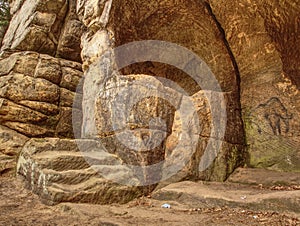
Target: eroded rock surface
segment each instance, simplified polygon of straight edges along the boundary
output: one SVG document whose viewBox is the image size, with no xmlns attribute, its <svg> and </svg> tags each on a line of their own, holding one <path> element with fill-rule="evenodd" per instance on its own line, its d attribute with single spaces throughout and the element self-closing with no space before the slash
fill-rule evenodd
<svg viewBox="0 0 300 226">
<path fill-rule="evenodd" d="M 25 142 L 31 137 L 53 137 L 70 138 L 74 137 L 72 125 L 72 113 L 73 101 L 77 85 L 83 74 L 80 62 L 80 37 L 83 31 L 82 25 L 74 13 L 76 6 L 74 1 L 17 1 L 11 1 L 11 10 L 12 18 L 1 47 L 0 68 L 0 110 L 1 136 L 3 140 L 1 151 L 1 165 L 1 172 L 6 172 L 15 168 L 15 159 Z M 77 21 L 78 26 L 68 26 L 63 24 Z M 77 106 L 79 112 L 81 107 Z M 64 55 L 59 53 L 63 51 Z"/>
<path fill-rule="evenodd" d="M 101 203 L 126 202 L 137 196 L 151 192 L 155 187 L 187 179 L 224 181 L 236 168 L 243 165 L 299 172 L 299 66 L 299 7 L 290 0 L 284 1 L 201 1 L 189 0 L 182 2 L 175 1 L 113 0 L 70 0 L 48 1 L 16 0 L 11 2 L 12 19 L 2 43 L 0 65 L 0 149 L 1 173 L 14 167 L 16 156 L 20 153 L 17 170 L 27 180 L 29 187 L 47 203 L 55 203 L 64 201 Z M 160 40 L 161 42 L 144 42 L 152 45 L 148 49 L 140 43 L 148 40 Z M 189 49 L 193 54 L 186 54 Z"/>
<path fill-rule="evenodd" d="M 19 158 L 17 169 L 18 173 L 27 179 L 27 183 L 31 190 L 40 195 L 43 202 L 47 204 L 56 204 L 62 202 L 81 202 L 102 204 L 119 203 L 125 203 L 142 194 L 143 187 L 127 186 L 123 184 L 114 183 L 111 177 L 107 177 L 104 173 L 107 169 L 114 170 L 117 166 L 122 167 L 122 160 L 116 155 L 110 154 L 106 152 L 101 143 L 91 140 L 67 140 L 55 138 L 47 139 L 32 139 L 25 145 Z M 133 180 L 133 175 L 124 173 L 123 175 L 115 175 L 122 178 L 123 182 Z M 84 147 L 84 154 L 81 153 Z M 124 169 L 123 172 L 129 172 Z"/>
<path fill-rule="evenodd" d="M 51 57 L 48 55 L 40 54 L 33 52 L 22 52 L 9 55 L 0 59 L 0 84 L 1 88 L 0 93 L 0 117 L 1 125 L 4 131 L 8 130 L 12 130 L 13 134 L 17 133 L 28 138 L 35 137 L 53 137 L 70 138 L 74 137 L 72 125 L 72 114 L 73 100 L 77 83 L 82 78 L 81 66 L 77 63 Z M 10 135 L 13 137 L 18 137 L 15 135 Z M 80 105 L 78 110 L 80 113 Z"/>
<path fill-rule="evenodd" d="M 137 100 L 140 95 L 151 96 L 151 88 L 134 86 L 130 85 L 130 80 L 139 81 L 137 74 L 150 75 L 158 80 L 145 80 L 144 84 L 155 87 L 158 91 L 154 95 L 159 96 L 158 92 L 168 93 L 180 102 L 183 94 L 176 96 L 177 91 L 171 87 L 167 87 L 170 91 L 163 90 L 159 87 L 169 86 L 157 81 L 162 80 L 177 84 L 185 91 L 184 96 L 199 105 L 206 101 L 206 105 L 201 109 L 193 108 L 199 115 L 199 124 L 207 124 L 207 126 L 199 125 L 199 131 L 195 131 L 191 126 L 185 130 L 181 128 L 179 133 L 195 133 L 199 138 L 194 142 L 197 147 L 191 153 L 192 160 L 187 168 L 175 180 L 191 177 L 204 179 L 225 180 L 235 167 L 243 163 L 244 151 L 244 136 L 239 101 L 239 88 L 237 71 L 230 52 L 222 38 L 222 32 L 204 2 L 196 2 L 192 1 L 182 4 L 170 3 L 166 1 L 160 2 L 159 7 L 156 2 L 147 3 L 143 1 L 129 1 L 125 3 L 120 1 L 107 1 L 102 7 L 94 6 L 94 12 L 103 9 L 102 14 L 97 20 L 94 14 L 87 21 L 91 5 L 83 4 L 79 6 L 81 15 L 88 30 L 82 38 L 83 48 L 82 54 L 85 73 L 85 81 L 83 93 L 83 121 L 82 136 L 89 138 L 114 136 L 115 146 L 119 148 L 118 133 L 130 129 L 132 133 L 142 128 L 149 129 L 149 120 L 142 120 L 143 117 L 162 117 L 166 122 L 168 131 L 165 137 L 172 136 L 168 142 L 154 138 L 153 142 L 162 144 L 159 150 L 152 153 L 152 160 L 146 164 L 151 166 L 159 158 L 161 162 L 166 158 L 164 146 L 176 147 L 176 142 L 186 142 L 186 148 L 191 138 L 173 135 L 177 132 L 171 130 L 176 113 L 160 110 L 159 101 L 149 101 L 148 105 L 142 100 Z M 193 67 L 194 58 L 185 61 L 171 51 L 165 53 L 163 44 L 161 52 L 153 52 L 146 63 L 136 61 L 143 51 L 135 53 L 137 58 L 132 58 L 135 64 L 127 63 L 126 58 L 132 57 L 122 52 L 122 44 L 141 40 L 159 40 L 176 43 L 192 50 L 207 63 L 219 83 L 220 89 L 212 88 L 211 79 L 204 79 L 203 74 L 211 73 L 198 67 L 198 80 L 179 70 Z M 220 107 L 226 111 L 227 118 L 223 118 L 226 128 L 223 135 L 216 135 L 215 131 L 223 129 L 215 125 L 210 109 L 213 105 L 217 105 L 213 111 Z M 127 87 L 128 92 L 119 106 L 114 108 L 110 102 L 115 101 L 113 95 L 118 96 L 124 85 L 119 84 L 120 78 Z M 112 121 L 117 125 L 124 113 L 127 120 L 124 127 L 106 125 Z M 170 105 L 174 108 L 173 112 L 180 108 L 171 99 L 165 98 L 164 107 Z M 212 92 L 210 99 L 207 95 L 198 94 L 198 98 L 192 98 L 191 96 L 201 92 L 201 88 Z M 170 66 L 160 60 L 164 59 L 165 54 L 178 65 Z M 150 106 L 151 111 L 147 111 L 147 107 L 141 107 L 142 111 L 135 109 L 129 109 L 132 103 L 142 106 Z M 205 149 L 207 152 L 200 168 L 199 165 Z M 185 152 L 190 153 L 189 148 L 182 149 L 182 156 Z M 127 147 L 134 141 L 127 139 Z M 168 149 L 169 156 L 176 150 Z M 101 107 L 96 108 L 96 102 L 100 103 Z M 130 118 L 129 110 L 135 117 Z M 119 15 L 128 14 L 125 18 Z M 155 50 L 157 44 L 152 45 Z M 181 20 L 189 15 L 188 19 Z M 213 145 L 211 140 L 218 144 Z M 113 48 L 118 48 L 114 53 Z M 189 114 L 188 109 L 184 114 Z M 220 158 L 215 158 L 218 153 Z M 130 155 L 130 151 L 124 151 Z M 155 110 L 156 114 L 150 112 Z M 124 110 L 119 112 L 119 108 Z M 222 145 L 223 141 L 227 145 Z M 209 169 L 207 165 L 212 165 Z"/>
<path fill-rule="evenodd" d="M 300 126 L 299 95 L 299 34 L 300 21 L 299 16 L 300 6 L 293 1 L 246 1 L 232 2 L 231 1 L 210 1 L 212 10 L 225 32 L 229 44 L 239 68 L 241 80 L 241 103 L 243 111 L 249 156 L 249 165 L 253 167 L 260 167 L 283 171 L 294 171 L 299 172 L 300 168 L 299 130 Z"/>
<path fill-rule="evenodd" d="M 11 2 L 11 8 L 12 18 L 2 44 L 1 50 L 4 51 L 36 51 L 35 52 L 48 54 L 52 56 L 56 56 L 75 61 L 81 61 L 80 56 L 80 38 L 83 31 L 83 27 L 75 12 L 76 6 L 76 1 L 72 0 L 32 1 L 29 0 L 23 1 L 16 0 Z"/>
</svg>

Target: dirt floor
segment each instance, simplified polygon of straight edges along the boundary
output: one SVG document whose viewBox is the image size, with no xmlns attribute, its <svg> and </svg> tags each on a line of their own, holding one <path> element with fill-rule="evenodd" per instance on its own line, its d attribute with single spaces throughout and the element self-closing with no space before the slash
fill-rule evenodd
<svg viewBox="0 0 300 226">
<path fill-rule="evenodd" d="M 11 225 L 81 225 L 177 225 L 273 225 L 300 225 L 299 215 L 290 212 L 282 213 L 270 211 L 255 211 L 239 207 L 237 208 L 230 208 L 225 206 L 209 208 L 200 206 L 191 207 L 187 202 L 183 203 L 179 201 L 168 201 L 171 206 L 170 209 L 160 207 L 167 201 L 157 200 L 149 197 L 140 198 L 125 205 L 111 205 L 107 206 L 84 204 L 63 203 L 55 206 L 46 206 L 40 202 L 38 196 L 32 194 L 29 190 L 25 189 L 21 180 L 13 177 L 0 177 L 0 192 L 1 196 L 0 205 L 0 225 L 6 226 Z"/>
</svg>

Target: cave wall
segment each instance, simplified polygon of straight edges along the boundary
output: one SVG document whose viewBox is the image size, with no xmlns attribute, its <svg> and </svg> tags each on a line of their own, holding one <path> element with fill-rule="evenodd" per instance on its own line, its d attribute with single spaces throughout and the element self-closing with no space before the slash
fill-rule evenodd
<svg viewBox="0 0 300 226">
<path fill-rule="evenodd" d="M 0 174 L 15 170 L 26 179 L 30 188 L 49 204 L 65 201 L 102 203 L 126 202 L 137 196 L 151 192 L 155 187 L 182 180 L 212 180 L 223 181 L 239 166 L 259 167 L 281 171 L 299 171 L 300 162 L 299 147 L 299 56 L 299 6 L 290 0 L 280 1 L 246 1 L 232 2 L 224 0 L 197 1 L 193 0 L 179 1 L 108 0 L 104 1 L 92 0 L 13 0 L 11 4 L 12 19 L 1 46 L 0 69 Z M 131 43 L 148 40 L 157 40 L 174 43 L 191 51 L 206 63 L 199 69 L 201 84 L 186 72 L 196 57 L 180 68 L 160 61 L 166 55 L 180 65 L 185 61 L 178 52 L 152 52 L 155 57 L 145 62 L 134 62 L 119 68 L 119 63 L 133 55 L 118 56 L 118 48 Z M 201 73 L 216 77 L 220 89 L 205 88 L 212 82 L 201 78 Z M 188 160 L 177 170 L 166 170 L 177 164 L 180 158 Z M 215 117 L 214 112 L 225 112 L 225 117 Z M 135 150 L 135 143 L 141 144 L 142 153 Z M 154 171 L 143 166 L 159 165 Z M 124 123 L 119 120 L 125 117 L 131 119 Z M 135 99 L 139 100 L 134 106 L 130 105 Z M 83 86 L 78 86 L 81 80 L 85 79 Z M 218 125 L 226 125 L 224 132 Z M 191 102 L 195 111 L 189 111 Z M 116 109 L 115 100 L 119 101 Z M 135 136 L 128 136 L 128 131 Z M 168 84 L 176 84 L 179 88 Z M 99 155 L 94 155 L 96 149 Z"/>
<path fill-rule="evenodd" d="M 110 11 L 109 16 L 101 21 L 83 19 L 88 31 L 83 37 L 83 64 L 86 71 L 83 107 L 83 129 L 82 134 L 88 138 L 114 136 L 114 131 L 111 125 L 106 124 L 113 124 L 112 104 L 100 99 L 100 105 L 94 113 L 94 96 L 106 96 L 101 92 L 106 89 L 105 84 L 110 80 L 121 78 L 127 80 L 125 75 L 132 76 L 140 74 L 149 75 L 155 78 L 160 77 L 170 80 L 182 87 L 194 99 L 195 105 L 205 105 L 197 110 L 200 119 L 199 123 L 201 128 L 198 147 L 190 164 L 183 177 L 199 178 L 209 180 L 225 180 L 236 167 L 242 165 L 245 156 L 244 147 L 244 136 L 239 97 L 239 75 L 235 64 L 232 60 L 232 54 L 227 46 L 222 32 L 208 8 L 205 2 L 187 1 L 183 2 L 171 1 L 152 2 L 136 1 L 108 1 L 104 7 L 103 15 L 109 15 L 104 11 Z M 205 61 L 211 69 L 219 83 L 225 104 L 227 119 L 223 119 L 227 124 L 224 138 L 212 133 L 212 118 L 208 99 L 202 92 L 212 92 L 212 96 L 219 92 L 215 90 L 202 90 L 192 77 L 171 66 L 158 62 L 150 61 L 133 64 L 119 70 L 115 68 L 115 61 L 108 50 L 119 47 L 127 43 L 143 40 L 160 40 L 175 43 L 191 50 Z M 211 139 L 217 143 L 222 142 L 219 155 L 208 170 L 198 170 L 203 153 L 210 145 Z M 100 9 L 90 10 L 91 5 L 81 3 L 81 18 L 94 18 L 88 12 L 96 12 Z M 123 85 L 116 82 L 110 81 L 115 84 L 115 90 L 109 92 L 119 93 Z M 219 151 L 216 144 L 209 152 L 207 158 L 212 158 L 216 151 Z M 169 142 L 174 142 L 175 136 L 171 131 Z M 121 145 L 116 139 L 112 137 L 118 150 Z M 149 122 L 145 119 L 142 128 L 147 128 Z M 150 103 L 155 108 L 160 108 L 159 103 Z M 159 159 L 163 153 L 158 151 L 158 156 L 153 159 Z M 97 115 L 99 111 L 105 111 L 98 119 Z M 131 130 L 140 129 L 139 125 Z M 145 112 L 136 112 L 135 114 L 142 114 Z M 172 146 L 168 141 L 165 145 Z M 99 67 L 104 62 L 109 63 Z M 91 48 L 98 47 L 97 51 Z M 110 71 L 108 76 L 105 71 Z M 135 92 L 129 94 L 135 96 Z M 165 117 L 173 117 L 172 114 Z M 126 143 L 132 143 L 131 139 Z M 129 110 L 124 106 L 125 111 Z M 158 115 L 151 115 L 157 118 Z M 96 122 L 97 126 L 92 126 Z M 152 153 L 148 155 L 157 155 Z"/>
<path fill-rule="evenodd" d="M 252 167 L 259 167 L 283 171 L 300 171 L 299 144 L 299 89 L 299 53 L 300 21 L 299 17 L 300 7 L 293 1 L 265 1 L 241 1 L 237 2 L 221 1 L 209 1 L 213 12 L 224 30 L 240 72 L 241 82 L 241 101 L 249 156 L 248 165 Z"/>
</svg>

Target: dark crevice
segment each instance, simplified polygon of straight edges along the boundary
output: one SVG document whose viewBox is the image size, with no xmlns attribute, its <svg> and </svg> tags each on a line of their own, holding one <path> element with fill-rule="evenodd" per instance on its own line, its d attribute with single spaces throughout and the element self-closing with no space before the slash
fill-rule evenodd
<svg viewBox="0 0 300 226">
<path fill-rule="evenodd" d="M 61 39 L 63 34 L 63 31 L 66 25 L 67 19 L 71 9 L 70 9 L 69 5 L 69 0 L 64 4 L 67 4 L 67 10 L 64 16 L 61 20 L 61 23 L 62 25 L 59 30 L 59 34 L 58 36 L 57 43 L 55 45 L 55 50 L 54 57 L 59 58 L 61 57 L 58 55 L 58 49 L 60 42 Z M 52 42 L 54 41 L 52 40 L 51 40 Z M 63 58 L 63 57 L 60 58 L 64 59 Z"/>
<path fill-rule="evenodd" d="M 17 130 L 6 125 L 4 125 L 1 121 L 0 125 L 5 128 L 7 129 L 15 132 L 28 138 L 31 138 L 29 136 Z M 9 122 L 8 120 L 7 122 Z M 10 122 L 12 122 L 11 120 Z"/>
<path fill-rule="evenodd" d="M 61 59 L 73 61 L 82 64 L 82 60 L 80 56 L 76 57 L 68 55 L 61 55 L 60 51 L 59 53 L 59 48 L 62 43 L 61 42 L 62 39 L 64 34 L 64 30 L 65 30 L 67 25 L 68 25 L 67 21 L 74 20 L 78 21 L 80 20 L 76 17 L 75 19 L 72 15 L 72 13 L 75 13 L 71 11 L 73 10 L 72 8 L 73 4 L 69 1 L 71 0 L 67 0 L 63 8 L 61 9 L 65 8 L 67 9 L 63 17 L 61 18 L 60 18 L 62 26 L 60 27 L 58 35 L 57 42 L 55 45 L 56 47 L 54 55 L 55 58 L 61 58 Z M 73 41 L 76 42 L 78 41 L 75 39 L 79 37 L 74 36 L 72 37 L 74 37 Z M 80 53 L 82 49 L 80 47 Z M 71 48 L 74 47 L 73 44 Z M 80 46 L 80 43 L 77 45 Z M 87 28 L 85 27 L 84 27 L 85 29 Z"/>
<path fill-rule="evenodd" d="M 210 15 L 214 21 L 219 30 L 221 34 L 221 38 L 222 38 L 227 50 L 234 68 L 236 77 L 237 85 L 238 91 L 237 89 L 238 94 L 237 95 L 238 101 L 238 105 L 240 109 L 242 109 L 241 102 L 241 78 L 238 65 L 236 61 L 235 57 L 232 51 L 229 43 L 226 38 L 226 34 L 225 31 L 220 23 L 217 18 L 208 2 L 205 2 L 205 5 Z M 245 163 L 247 160 L 248 153 L 246 152 L 242 154 L 247 156 L 242 156 L 241 165 L 245 164 Z M 243 144 L 245 147 L 245 151 L 246 149 L 246 142 L 245 131 L 243 131 L 243 138 L 244 136 Z M 245 128 L 243 119 L 242 115 L 242 111 L 239 111 L 240 118 L 242 122 L 243 126 L 243 128 Z"/>
<path fill-rule="evenodd" d="M 0 176 L 2 176 L 11 172 L 13 172 L 14 168 L 13 170 L 13 167 L 8 167 L 10 168 L 6 168 L 2 170 L 0 170 Z"/>
</svg>

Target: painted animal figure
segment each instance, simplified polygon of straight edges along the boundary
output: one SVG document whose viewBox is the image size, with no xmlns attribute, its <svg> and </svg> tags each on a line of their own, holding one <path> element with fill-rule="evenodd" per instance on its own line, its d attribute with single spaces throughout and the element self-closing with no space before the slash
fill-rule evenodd
<svg viewBox="0 0 300 226">
<path fill-rule="evenodd" d="M 261 133 L 262 131 L 261 125 L 264 125 L 264 121 L 263 123 L 262 120 L 266 121 L 271 128 L 274 135 L 282 135 L 282 133 L 288 133 L 290 128 L 289 122 L 292 118 L 292 114 L 289 114 L 287 110 L 280 100 L 276 97 L 273 97 L 266 102 L 266 103 L 258 105 L 254 110 L 253 115 L 261 122 L 258 122 L 254 123 L 258 126 L 258 132 Z"/>
</svg>

